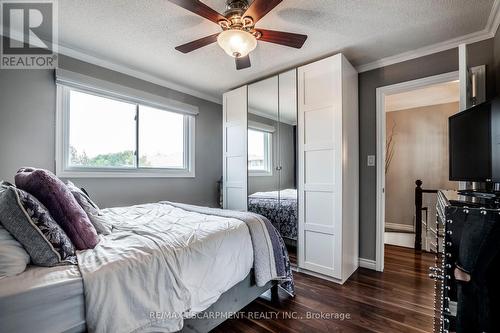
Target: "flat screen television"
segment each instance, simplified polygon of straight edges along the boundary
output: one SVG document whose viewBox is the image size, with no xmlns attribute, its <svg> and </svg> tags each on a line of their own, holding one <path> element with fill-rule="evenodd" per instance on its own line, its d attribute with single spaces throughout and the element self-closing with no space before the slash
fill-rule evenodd
<svg viewBox="0 0 500 333">
<path fill-rule="evenodd" d="M 494 182 L 500 182 L 500 100 L 496 99 L 475 106 L 449 117 L 449 179 L 453 181 Z"/>
</svg>

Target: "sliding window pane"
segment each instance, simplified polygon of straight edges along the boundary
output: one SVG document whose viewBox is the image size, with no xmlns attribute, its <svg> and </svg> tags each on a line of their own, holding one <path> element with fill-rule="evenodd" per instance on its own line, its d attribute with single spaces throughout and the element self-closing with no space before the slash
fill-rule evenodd
<svg viewBox="0 0 500 333">
<path fill-rule="evenodd" d="M 69 167 L 88 168 L 136 168 L 136 123 L 135 119 L 136 113 L 136 105 L 72 90 L 70 94 L 69 153 Z"/>
<path fill-rule="evenodd" d="M 251 171 L 270 172 L 271 164 L 271 157 L 270 142 L 271 134 L 266 132 L 256 130 L 248 129 L 248 169 Z"/>
<path fill-rule="evenodd" d="M 139 167 L 144 168 L 169 168 L 182 169 L 186 168 L 185 163 L 185 146 L 184 142 L 185 138 L 185 133 L 184 116 L 179 114 L 145 106 L 139 106 Z"/>
</svg>

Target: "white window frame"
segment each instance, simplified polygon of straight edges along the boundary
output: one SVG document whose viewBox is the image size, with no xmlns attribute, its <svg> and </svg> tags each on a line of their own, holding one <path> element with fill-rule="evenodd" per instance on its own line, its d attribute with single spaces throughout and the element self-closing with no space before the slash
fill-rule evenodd
<svg viewBox="0 0 500 333">
<path fill-rule="evenodd" d="M 267 147 L 265 147 L 265 157 L 264 161 L 267 162 L 265 166 L 265 170 L 255 170 L 248 168 L 248 172 L 249 176 L 272 176 L 273 174 L 273 131 L 267 130 L 260 128 L 256 128 L 256 126 L 249 126 L 248 131 L 252 130 L 253 131 L 263 133 L 267 135 Z M 265 160 L 267 156 L 267 161 Z"/>
<path fill-rule="evenodd" d="M 185 136 L 184 141 L 184 164 L 187 168 L 142 168 L 138 165 L 133 168 L 99 168 L 73 167 L 69 165 L 69 145 L 70 91 L 75 91 L 128 103 L 156 108 L 171 112 L 182 113 L 171 109 L 167 106 L 141 99 L 136 98 L 97 88 L 84 87 L 78 87 L 71 85 L 57 84 L 56 128 L 56 175 L 63 178 L 195 178 L 195 114 L 184 113 L 184 132 Z"/>
</svg>

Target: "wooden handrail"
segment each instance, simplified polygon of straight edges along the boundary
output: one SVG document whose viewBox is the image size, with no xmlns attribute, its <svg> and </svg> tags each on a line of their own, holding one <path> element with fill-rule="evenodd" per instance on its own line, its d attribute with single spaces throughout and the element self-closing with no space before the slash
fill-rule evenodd
<svg viewBox="0 0 500 333">
<path fill-rule="evenodd" d="M 421 187 L 423 183 L 421 180 L 416 180 L 415 185 L 416 183 L 415 194 L 415 251 L 422 251 L 422 221 L 423 199 L 423 193 L 437 193 L 439 190 L 428 189 L 424 189 Z"/>
</svg>

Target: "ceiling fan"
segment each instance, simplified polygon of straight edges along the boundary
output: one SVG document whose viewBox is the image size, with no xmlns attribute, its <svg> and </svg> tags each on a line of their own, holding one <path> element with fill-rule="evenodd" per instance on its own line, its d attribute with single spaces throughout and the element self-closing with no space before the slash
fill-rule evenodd
<svg viewBox="0 0 500 333">
<path fill-rule="evenodd" d="M 278 5 L 283 0 L 255 0 L 249 5 L 249 0 L 226 0 L 226 10 L 224 16 L 198 0 L 168 0 L 181 7 L 205 18 L 219 25 L 223 31 L 176 47 L 175 49 L 183 53 L 187 53 L 216 42 L 229 55 L 235 58 L 236 66 L 237 71 L 251 66 L 249 53 L 256 48 L 258 40 L 283 45 L 300 49 L 307 39 L 306 35 L 277 31 L 261 29 L 256 29 L 255 24 L 263 17 Z"/>
</svg>

